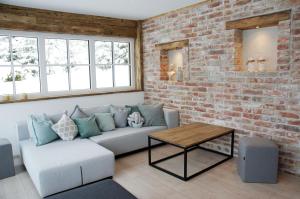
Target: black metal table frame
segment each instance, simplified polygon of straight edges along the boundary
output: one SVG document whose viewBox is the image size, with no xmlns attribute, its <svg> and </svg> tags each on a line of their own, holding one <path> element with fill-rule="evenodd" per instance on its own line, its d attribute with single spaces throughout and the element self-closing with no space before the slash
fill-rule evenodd
<svg viewBox="0 0 300 199">
<path fill-rule="evenodd" d="M 233 157 L 234 149 L 234 129 L 226 134 L 224 134 L 220 136 L 214 137 L 208 140 L 197 143 L 194 145 L 190 147 L 185 148 L 162 140 L 148 136 L 148 161 L 149 165 L 155 168 L 175 177 L 184 181 L 187 181 L 194 177 L 195 177 L 219 165 L 232 158 Z M 216 163 L 189 176 L 187 174 L 187 153 L 191 151 L 196 149 L 200 149 L 215 153 L 221 155 L 225 156 L 226 158 Z M 165 143 L 183 149 L 183 151 L 152 162 L 151 158 L 151 147 L 152 149 L 151 143 L 151 139 Z M 231 133 L 231 149 L 230 154 L 228 154 L 210 149 L 200 146 L 200 144 L 216 139 L 223 136 L 227 135 Z M 157 166 L 157 164 L 175 157 L 180 155 L 184 154 L 184 176 L 179 175 L 163 168 L 159 166 Z"/>
</svg>

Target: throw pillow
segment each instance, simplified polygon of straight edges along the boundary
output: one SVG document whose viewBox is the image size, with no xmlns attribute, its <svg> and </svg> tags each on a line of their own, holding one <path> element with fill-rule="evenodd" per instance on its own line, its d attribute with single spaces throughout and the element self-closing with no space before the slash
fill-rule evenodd
<svg viewBox="0 0 300 199">
<path fill-rule="evenodd" d="M 166 121 L 165 123 L 163 108 L 163 104 L 159 104 L 157 105 L 138 105 L 138 107 L 141 113 L 144 118 L 145 122 L 144 121 L 144 126 L 166 126 Z"/>
<path fill-rule="evenodd" d="M 78 133 L 78 129 L 76 125 L 72 119 L 66 114 L 63 114 L 61 118 L 57 123 L 52 126 L 52 128 L 55 132 L 62 140 L 66 141 L 70 141 L 74 139 L 77 135 Z"/>
<path fill-rule="evenodd" d="M 100 135 L 101 133 L 98 127 L 96 121 L 96 117 L 94 116 L 90 116 L 92 117 L 84 118 L 78 118 L 74 119 L 74 121 L 76 124 L 78 128 L 79 133 L 81 138 L 88 138 L 94 136 Z"/>
<path fill-rule="evenodd" d="M 123 128 L 127 126 L 127 119 L 131 109 L 129 108 L 121 107 L 111 106 L 110 109 L 114 119 L 115 125 L 118 128 Z"/>
<path fill-rule="evenodd" d="M 80 105 L 76 105 L 71 115 L 69 116 L 73 119 L 78 118 L 85 118 L 90 116 L 84 112 L 79 106 Z"/>
<path fill-rule="evenodd" d="M 124 107 L 128 108 L 132 109 L 131 110 L 129 114 L 131 114 L 135 112 L 137 112 L 141 114 L 141 113 L 137 105 L 127 105 Z"/>
<path fill-rule="evenodd" d="M 101 131 L 106 132 L 106 131 L 110 131 L 115 129 L 115 123 L 113 117 L 111 113 L 95 113 L 96 120 Z"/>
<path fill-rule="evenodd" d="M 29 130 L 35 142 L 36 146 L 39 146 L 47 144 L 59 138 L 55 132 L 51 129 L 51 127 L 53 124 L 51 120 L 47 118 L 47 116 L 46 115 L 40 116 L 31 115 L 28 119 L 28 124 Z"/>
</svg>

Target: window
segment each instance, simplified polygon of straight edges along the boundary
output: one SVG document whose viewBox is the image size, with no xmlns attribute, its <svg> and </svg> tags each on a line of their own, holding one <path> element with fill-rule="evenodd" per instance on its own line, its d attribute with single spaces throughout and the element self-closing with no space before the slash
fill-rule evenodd
<svg viewBox="0 0 300 199">
<path fill-rule="evenodd" d="M 90 69 L 89 58 L 89 42 L 85 40 L 76 40 L 54 39 L 45 39 L 45 50 L 47 71 L 47 75 L 48 91 L 56 91 L 77 90 L 90 89 L 90 74 L 89 67 Z"/>
<path fill-rule="evenodd" d="M 40 78 L 38 54 L 38 43 L 36 37 L 30 37 L 8 36 L 0 36 L 0 95 L 30 93 L 40 93 Z"/>
<path fill-rule="evenodd" d="M 131 63 L 133 51 L 133 39 L 121 38 L 107 38 L 87 36 L 64 35 L 58 34 L 36 33 L 0 30 L 0 96 L 11 95 L 17 98 L 21 94 L 27 94 L 37 96 L 60 95 L 96 92 L 125 89 L 133 89 L 133 63 Z"/>
<path fill-rule="evenodd" d="M 130 42 L 115 42 L 95 41 L 95 59 L 97 79 L 97 88 L 111 87 L 115 86 L 117 87 L 130 86 L 131 73 L 130 54 Z"/>
</svg>

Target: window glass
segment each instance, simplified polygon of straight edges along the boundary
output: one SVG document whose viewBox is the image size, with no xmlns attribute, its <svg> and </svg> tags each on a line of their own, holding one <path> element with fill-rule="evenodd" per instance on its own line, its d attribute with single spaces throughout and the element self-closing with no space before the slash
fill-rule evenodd
<svg viewBox="0 0 300 199">
<path fill-rule="evenodd" d="M 9 49 L 9 37 L 7 36 L 0 36 L 0 65 L 9 65 L 11 64 L 10 59 L 11 59 Z"/>
<path fill-rule="evenodd" d="M 71 82 L 71 86 L 72 90 L 85 89 L 89 89 L 90 87 L 90 80 L 89 76 L 90 76 L 89 66 L 71 66 L 70 71 Z"/>
<path fill-rule="evenodd" d="M 48 67 L 47 68 L 47 77 L 48 91 L 65 91 L 69 90 L 68 75 L 68 67 L 66 66 L 50 66 Z"/>
<path fill-rule="evenodd" d="M 12 57 L 13 65 L 37 65 L 38 63 L 38 52 L 37 47 L 38 49 L 37 42 L 37 38 L 19 37 L 12 37 Z"/>
<path fill-rule="evenodd" d="M 129 64 L 129 43 L 114 42 L 114 63 L 117 64 Z"/>
<path fill-rule="evenodd" d="M 70 63 L 73 64 L 89 64 L 89 45 L 88 41 L 82 40 L 69 40 L 69 45 Z"/>
<path fill-rule="evenodd" d="M 65 64 L 67 64 L 67 49 L 66 40 L 60 39 L 46 39 L 45 42 L 45 49 L 46 63 L 50 65 Z"/>
<path fill-rule="evenodd" d="M 97 88 L 102 88 L 113 87 L 113 80 L 112 65 L 99 65 L 101 66 L 96 66 L 96 72 Z"/>
<path fill-rule="evenodd" d="M 40 82 L 39 67 L 14 67 L 15 80 L 16 90 L 16 94 L 29 93 L 39 93 L 40 91 Z"/>
<path fill-rule="evenodd" d="M 108 42 L 96 41 L 95 44 L 95 63 L 98 64 L 112 64 L 112 42 Z"/>
<path fill-rule="evenodd" d="M 115 86 L 118 87 L 130 86 L 130 67 L 127 65 L 115 65 Z"/>
<path fill-rule="evenodd" d="M 12 71 L 11 67 L 0 67 L 0 95 L 4 95 L 13 94 L 13 82 Z"/>
</svg>

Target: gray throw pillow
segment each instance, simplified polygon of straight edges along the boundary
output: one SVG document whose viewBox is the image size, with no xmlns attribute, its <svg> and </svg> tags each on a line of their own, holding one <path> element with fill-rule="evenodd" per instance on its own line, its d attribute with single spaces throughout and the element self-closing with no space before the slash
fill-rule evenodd
<svg viewBox="0 0 300 199">
<path fill-rule="evenodd" d="M 166 121 L 165 123 L 163 108 L 163 104 L 159 104 L 157 105 L 138 105 L 138 107 L 141 113 L 144 118 L 144 126 L 166 126 Z"/>
<path fill-rule="evenodd" d="M 95 115 L 98 126 L 100 129 L 100 130 L 104 132 L 113 130 L 115 129 L 115 125 L 113 117 L 111 113 L 96 113 L 93 115 Z"/>
<path fill-rule="evenodd" d="M 76 105 L 71 115 L 70 116 L 71 119 L 82 118 L 86 118 L 90 116 L 82 110 L 79 106 L 80 105 Z"/>
<path fill-rule="evenodd" d="M 127 126 L 127 119 L 131 109 L 129 108 L 113 106 L 111 106 L 110 109 L 114 119 L 115 125 L 118 128 L 123 128 Z"/>
</svg>

